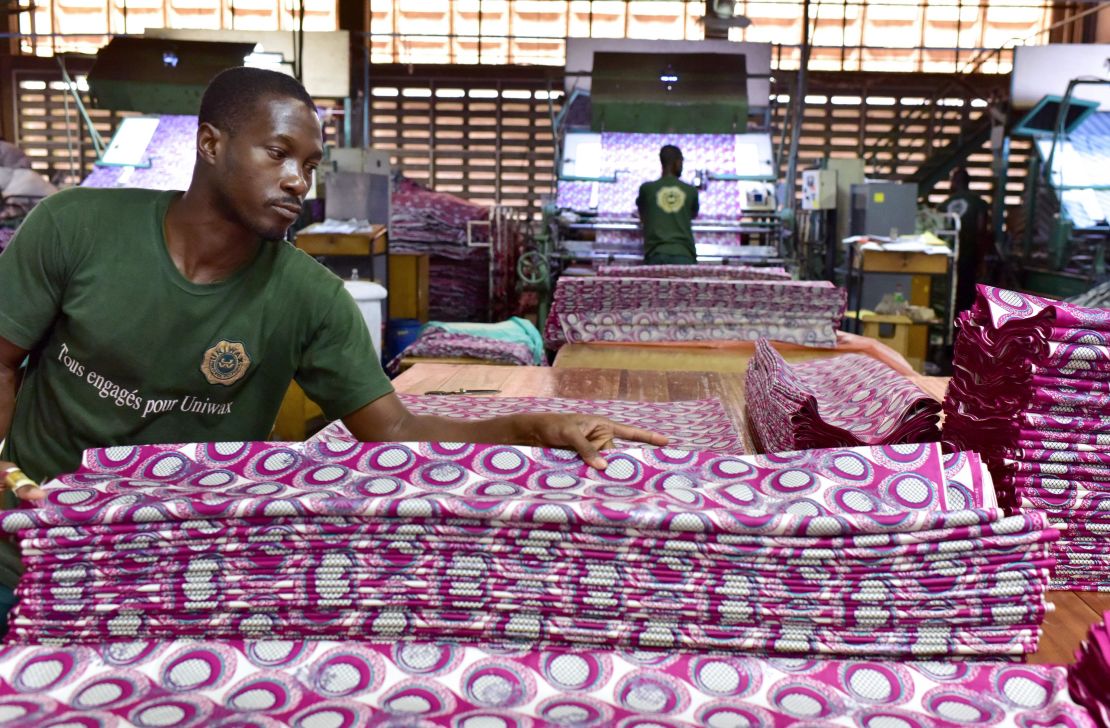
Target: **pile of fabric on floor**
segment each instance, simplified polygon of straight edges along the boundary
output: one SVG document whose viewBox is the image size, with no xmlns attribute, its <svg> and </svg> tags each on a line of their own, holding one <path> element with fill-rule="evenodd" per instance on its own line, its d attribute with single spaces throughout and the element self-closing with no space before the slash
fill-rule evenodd
<svg viewBox="0 0 1110 728">
<path fill-rule="evenodd" d="M 486 247 L 468 247 L 468 235 L 476 242 L 487 244 L 490 238 L 490 209 L 450 194 L 434 191 L 412 180 L 397 175 L 394 180 L 391 202 L 390 252 L 395 253 L 429 254 L 429 287 L 437 294 L 429 301 L 429 314 L 434 320 L 485 321 L 489 314 L 489 253 Z"/>
<path fill-rule="evenodd" d="M 1068 680 L 1071 693 L 1075 700 L 1088 709 L 1096 725 L 1100 728 L 1110 728 L 1110 612 L 1103 614 L 1103 621 L 1092 626 L 1087 639 L 1080 647 L 1076 655 L 1077 662 L 1068 669 Z"/>
<path fill-rule="evenodd" d="M 502 646 L 495 650 L 446 643 L 236 642 L 134 642 L 85 647 L 15 646 L 0 653 L 0 714 L 19 725 L 114 725 L 114 719 L 139 726 L 211 725 L 355 728 L 371 725 L 413 725 L 461 728 L 492 726 L 786 726 L 790 725 L 899 726 L 1054 726 L 1058 728 L 1096 728 L 1091 716 L 1068 696 L 1066 667 L 1004 663 L 905 663 L 850 661 L 788 661 L 724 655 L 675 655 L 583 649 L 572 653 Z M 1101 665 L 1103 683 L 1092 683 L 1104 693 L 1110 673 Z"/>
<path fill-rule="evenodd" d="M 791 280 L 790 274 L 783 267 L 760 267 L 740 265 L 719 265 L 697 264 L 695 265 L 643 265 L 637 266 L 615 265 L 604 265 L 597 268 L 596 275 L 602 277 L 633 278 L 719 278 L 735 280 Z"/>
<path fill-rule="evenodd" d="M 1107 552 L 1110 512 L 1106 508 L 1110 494 L 1110 310 L 1088 308 L 981 285 L 973 308 L 959 316 L 953 376 L 944 404 L 944 439 L 958 449 L 973 449 L 983 454 L 992 468 L 1003 505 L 1044 513 L 1066 532 L 1053 548 L 1057 563 L 1053 584 L 1056 588 L 1102 590 L 1110 587 L 1110 556 Z"/>
<path fill-rule="evenodd" d="M 835 347 L 837 328 L 846 304 L 845 291 L 826 281 L 760 280 L 713 280 L 670 278 L 655 279 L 604 277 L 584 278 L 564 276 L 557 281 L 554 299 L 544 332 L 546 344 L 555 348 L 565 343 L 614 342 L 646 342 L 749 341 L 764 338 L 817 347 Z"/>
<path fill-rule="evenodd" d="M 634 423 L 638 427 L 668 436 L 670 447 L 742 454 L 745 448 L 739 430 L 719 399 L 712 399 L 654 403 L 648 402 L 609 400 L 581 400 L 545 397 L 486 397 L 434 395 L 430 396 L 401 394 L 400 398 L 410 412 L 422 415 L 435 415 L 463 419 L 483 419 L 514 414 L 547 412 L 584 414 L 605 417 L 618 421 Z M 354 439 L 342 422 L 334 422 L 315 436 Z M 618 445 L 633 446 L 618 440 Z"/>
<path fill-rule="evenodd" d="M 8 641 L 71 643 L 140 639 L 301 639 L 482 642 L 517 649 L 719 650 L 900 658 L 954 655 L 1020 655 L 1035 650 L 1045 612 L 1049 543 L 1056 535 L 1040 512 L 1007 517 L 996 506 L 989 477 L 975 454 L 942 455 L 938 444 L 814 451 L 770 456 L 736 456 L 671 449 L 632 449 L 607 453 L 607 469 L 596 472 L 569 451 L 451 443 L 379 444 L 325 438 L 305 443 L 237 443 L 90 449 L 79 472 L 48 483 L 45 506 L 4 513 L 0 527 L 21 540 L 26 572 L 18 588 Z"/>
<path fill-rule="evenodd" d="M 940 439 L 939 420 L 941 405 L 909 380 L 883 363 L 867 355 L 851 354 L 790 364 L 764 339 L 760 339 L 746 375 L 746 402 L 748 423 L 759 452 L 775 452 L 809 448 L 925 442 L 934 442 Z"/>
<path fill-rule="evenodd" d="M 401 359 L 408 357 L 441 358 L 469 358 L 504 364 L 527 366 L 543 366 L 547 364 L 542 336 L 533 323 L 520 317 L 513 317 L 505 321 L 494 324 L 432 321 L 422 327 L 417 339 L 400 353 L 390 365 L 391 370 L 398 371 Z"/>
</svg>

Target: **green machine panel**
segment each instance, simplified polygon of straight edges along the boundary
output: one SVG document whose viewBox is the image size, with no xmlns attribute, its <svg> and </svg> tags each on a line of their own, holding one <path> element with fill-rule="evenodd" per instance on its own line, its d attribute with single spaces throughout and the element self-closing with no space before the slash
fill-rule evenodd
<svg viewBox="0 0 1110 728">
<path fill-rule="evenodd" d="M 599 52 L 594 55 L 591 98 L 591 129 L 596 132 L 735 134 L 746 132 L 748 112 L 746 61 L 744 55 L 707 53 L 664 54 Z"/>
<path fill-rule="evenodd" d="M 196 114 L 204 91 L 209 81 L 220 71 L 243 64 L 245 57 L 253 52 L 255 43 L 190 41 L 137 37 L 117 37 L 98 52 L 96 61 L 88 76 L 93 105 L 98 108 L 158 114 Z"/>
</svg>

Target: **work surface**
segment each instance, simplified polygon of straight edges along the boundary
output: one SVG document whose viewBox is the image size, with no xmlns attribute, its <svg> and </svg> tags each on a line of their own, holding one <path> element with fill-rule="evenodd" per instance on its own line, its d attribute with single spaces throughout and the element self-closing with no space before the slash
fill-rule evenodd
<svg viewBox="0 0 1110 728">
<path fill-rule="evenodd" d="M 750 436 L 743 424 L 744 397 L 743 374 L 689 371 L 650 371 L 626 369 L 592 369 L 418 364 L 393 381 L 399 393 L 420 394 L 433 390 L 498 389 L 500 396 L 526 397 L 530 396 L 581 399 L 663 402 L 715 397 L 721 400 L 742 433 L 746 448 L 751 451 Z M 1085 592 L 1052 592 L 1049 597 L 1056 610 L 1046 619 L 1039 651 L 1028 659 L 1031 663 L 1064 664 L 1074 662 L 1074 653 L 1092 623 L 1099 621 L 1104 611 L 1110 611 L 1110 595 Z M 928 393 L 939 398 L 943 395 L 945 381 L 939 378 L 920 377 L 914 379 Z"/>
</svg>

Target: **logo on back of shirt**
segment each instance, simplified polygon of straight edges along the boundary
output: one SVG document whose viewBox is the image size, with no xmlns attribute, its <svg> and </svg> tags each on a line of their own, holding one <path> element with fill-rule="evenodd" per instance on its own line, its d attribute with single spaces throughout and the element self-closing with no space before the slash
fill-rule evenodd
<svg viewBox="0 0 1110 728">
<path fill-rule="evenodd" d="M 232 385 L 241 379 L 246 373 L 251 363 L 250 358 L 241 342 L 222 340 L 206 351 L 203 357 L 200 369 L 210 384 Z"/>
<path fill-rule="evenodd" d="M 679 186 L 669 186 L 661 188 L 657 193 L 656 200 L 659 207 L 666 213 L 676 213 L 682 209 L 686 200 L 686 193 Z"/>
</svg>

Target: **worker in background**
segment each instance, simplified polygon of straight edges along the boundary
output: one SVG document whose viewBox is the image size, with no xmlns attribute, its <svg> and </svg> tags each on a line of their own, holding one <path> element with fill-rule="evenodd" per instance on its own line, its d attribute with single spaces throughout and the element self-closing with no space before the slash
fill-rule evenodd
<svg viewBox="0 0 1110 728">
<path fill-rule="evenodd" d="M 45 496 L 35 482 L 77 469 L 85 448 L 158 443 L 267 440 L 286 390 L 295 379 L 330 419 L 339 419 L 361 441 L 436 441 L 519 444 L 574 448 L 593 468 L 607 467 L 598 451 L 618 438 L 665 446 L 666 437 L 597 417 L 563 413 L 517 415 L 472 422 L 409 413 L 384 374 L 359 309 L 339 278 L 282 238 L 298 216 L 323 155 L 322 130 L 313 99 L 297 81 L 281 73 L 242 66 L 222 72 L 209 85 L 200 104 L 194 172 L 188 191 L 72 188 L 49 196 L 30 213 L 0 260 L 0 438 L 6 438 L 0 464 L 0 493 L 31 502 Z M 10 605 L 20 564 L 11 548 L 0 552 L 0 611 Z"/>
<path fill-rule="evenodd" d="M 675 145 L 665 145 L 660 152 L 662 175 L 658 180 L 641 185 L 636 203 L 643 230 L 644 242 L 644 264 L 649 265 L 678 264 L 696 264 L 696 254 L 691 221 L 697 216 L 699 208 L 698 189 L 680 180 L 683 168 L 683 155 Z"/>
<path fill-rule="evenodd" d="M 954 314 L 971 308 L 975 298 L 976 283 L 981 279 L 986 255 L 990 248 L 989 206 L 982 198 L 970 190 L 970 176 L 966 167 L 959 167 L 952 173 L 950 187 L 951 193 L 949 199 L 943 204 L 942 211 L 959 216 L 961 224 L 958 243 L 959 247 L 957 270 L 956 310 Z"/>
</svg>

